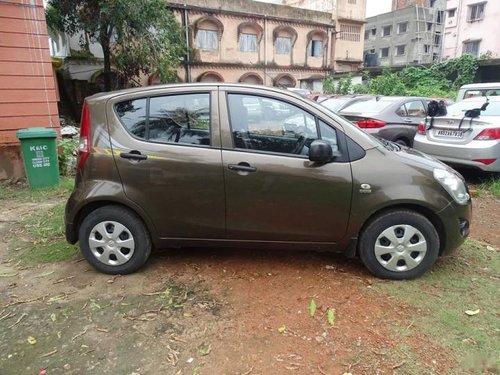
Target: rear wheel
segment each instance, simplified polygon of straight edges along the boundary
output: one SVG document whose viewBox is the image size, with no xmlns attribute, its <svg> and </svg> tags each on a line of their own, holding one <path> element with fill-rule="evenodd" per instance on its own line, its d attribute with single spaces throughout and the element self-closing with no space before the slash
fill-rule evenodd
<svg viewBox="0 0 500 375">
<path fill-rule="evenodd" d="M 405 139 L 401 138 L 399 138 L 394 141 L 394 142 L 398 144 L 403 146 L 410 147 L 410 146 L 409 142 Z"/>
<path fill-rule="evenodd" d="M 432 223 L 421 214 L 407 210 L 397 210 L 384 213 L 372 220 L 361 233 L 359 245 L 359 252 L 361 259 L 370 272 L 378 277 L 392 279 L 409 279 L 419 277 L 429 269 L 438 257 L 440 243 L 438 234 Z"/>
<path fill-rule="evenodd" d="M 82 254 L 91 265 L 100 272 L 111 274 L 126 274 L 134 272 L 144 265 L 150 255 L 152 246 L 149 234 L 142 220 L 129 210 L 120 206 L 104 206 L 90 213 L 82 222 L 79 231 L 79 241 Z"/>
</svg>

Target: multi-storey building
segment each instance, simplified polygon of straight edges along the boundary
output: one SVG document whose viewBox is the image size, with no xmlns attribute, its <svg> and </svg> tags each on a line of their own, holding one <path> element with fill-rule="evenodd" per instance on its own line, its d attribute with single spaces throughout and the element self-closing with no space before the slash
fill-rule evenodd
<svg viewBox="0 0 500 375">
<path fill-rule="evenodd" d="M 185 29 L 188 46 L 192 53 L 179 72 L 180 80 L 188 82 L 209 82 L 213 81 L 240 82 L 279 86 L 300 87 L 321 90 L 322 79 L 333 68 L 332 55 L 334 24 L 330 13 L 296 8 L 282 5 L 245 0 L 169 0 L 169 6 Z"/>
<path fill-rule="evenodd" d="M 441 59 L 441 54 L 445 15 L 446 0 L 428 0 L 424 1 L 408 0 L 394 0 L 393 5 L 393 11 L 368 18 L 364 37 L 365 65 L 370 66 L 393 66 L 415 64 L 428 64 Z"/>
<path fill-rule="evenodd" d="M 330 13 L 335 23 L 335 40 L 333 52 L 333 67 L 336 72 L 357 71 L 360 67 L 363 61 L 363 37 L 365 29 L 366 0 L 282 0 L 284 4 L 307 9 L 326 12 Z"/>
<path fill-rule="evenodd" d="M 500 16 L 500 1 L 456 0 L 448 0 L 446 6 L 446 19 L 444 32 L 443 55 L 443 59 L 455 58 L 465 53 L 470 53 L 477 56 L 484 55 L 488 55 L 491 57 L 500 57 L 500 39 L 496 34 L 498 28 Z"/>
</svg>

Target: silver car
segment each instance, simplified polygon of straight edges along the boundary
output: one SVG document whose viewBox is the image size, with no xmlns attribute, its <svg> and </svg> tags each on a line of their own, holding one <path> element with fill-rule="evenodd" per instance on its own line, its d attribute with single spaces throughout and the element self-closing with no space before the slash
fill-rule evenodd
<svg viewBox="0 0 500 375">
<path fill-rule="evenodd" d="M 486 99 L 485 97 L 476 97 L 467 99 L 447 107 L 447 116 L 435 117 L 432 123 L 429 119 L 424 126 L 423 122 L 418 128 L 414 141 L 414 148 L 425 153 L 433 156 L 442 161 L 453 165 L 471 167 L 490 172 L 500 172 L 500 96 L 496 96 Z M 464 117 L 466 110 L 481 108 L 486 101 L 489 101 L 488 107 L 475 118 Z"/>
<path fill-rule="evenodd" d="M 357 102 L 364 101 L 374 98 L 374 96 L 368 95 L 348 95 L 344 96 L 339 96 L 328 98 L 324 100 L 318 102 L 325 107 L 330 110 L 336 113 L 341 110 Z"/>
<path fill-rule="evenodd" d="M 405 146 L 412 146 L 418 124 L 424 120 L 426 116 L 427 106 L 427 99 L 420 97 L 400 97 L 378 96 L 368 100 L 357 102 L 342 109 L 337 113 L 353 122 L 370 134 L 392 141 Z"/>
</svg>

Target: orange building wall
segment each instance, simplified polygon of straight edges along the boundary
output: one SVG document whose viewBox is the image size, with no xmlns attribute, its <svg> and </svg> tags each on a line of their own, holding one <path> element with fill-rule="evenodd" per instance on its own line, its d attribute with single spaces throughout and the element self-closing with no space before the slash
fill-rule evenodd
<svg viewBox="0 0 500 375">
<path fill-rule="evenodd" d="M 47 30 L 42 0 L 0 0 L 0 180 L 7 179 L 19 180 L 24 174 L 22 163 L 19 154 L 19 143 L 16 137 L 16 131 L 23 128 L 36 127 L 54 127 L 59 128 L 59 123 L 55 83 L 49 50 Z"/>
</svg>

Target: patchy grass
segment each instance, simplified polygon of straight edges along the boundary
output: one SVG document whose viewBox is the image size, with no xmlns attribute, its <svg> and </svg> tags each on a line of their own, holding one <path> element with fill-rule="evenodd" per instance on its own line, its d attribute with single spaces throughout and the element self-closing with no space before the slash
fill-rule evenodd
<svg viewBox="0 0 500 375">
<path fill-rule="evenodd" d="M 498 373 L 500 369 L 500 359 L 498 355 L 500 348 L 498 321 L 499 321 L 500 301 L 498 297 L 498 288 L 500 276 L 500 259 L 498 250 L 476 241 L 468 240 L 456 254 L 439 260 L 432 270 L 420 279 L 400 282 L 389 282 L 379 281 L 374 284 L 374 290 L 390 295 L 412 307 L 411 318 L 416 331 L 426 334 L 433 338 L 444 348 L 451 351 L 462 368 L 455 373 L 469 371 L 476 373 Z M 465 311 L 479 311 L 476 315 L 468 316 Z"/>
<path fill-rule="evenodd" d="M 64 206 L 73 186 L 73 179 L 63 178 L 58 186 L 52 188 L 37 190 L 31 190 L 27 187 L 3 186 L 0 195 L 0 203 L 2 199 L 23 203 L 41 203 L 29 214 L 21 215 L 15 237 L 9 246 L 17 251 L 15 257 L 26 263 L 41 263 L 62 261 L 72 258 L 77 252 L 77 247 L 66 243 L 64 232 Z"/>
<path fill-rule="evenodd" d="M 38 211 L 36 215 L 28 217 L 21 222 L 24 226 L 22 239 L 15 240 L 15 246 L 19 253 L 19 258 L 23 261 L 29 263 L 43 263 L 63 261 L 70 259 L 78 253 L 77 247 L 66 242 L 64 231 L 64 224 L 63 220 L 65 203 L 60 203 L 50 208 L 43 208 Z"/>
<path fill-rule="evenodd" d="M 42 202 L 59 197 L 68 197 L 74 185 L 74 178 L 63 177 L 57 186 L 48 188 L 32 190 L 26 185 L 16 185 L 0 183 L 0 205 L 3 200 L 15 200 L 21 202 Z"/>
<path fill-rule="evenodd" d="M 489 194 L 494 196 L 495 197 L 500 198 L 500 179 L 495 179 L 491 179 L 483 182 L 478 186 L 479 193 L 482 195 L 487 195 Z"/>
</svg>

